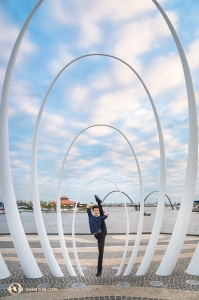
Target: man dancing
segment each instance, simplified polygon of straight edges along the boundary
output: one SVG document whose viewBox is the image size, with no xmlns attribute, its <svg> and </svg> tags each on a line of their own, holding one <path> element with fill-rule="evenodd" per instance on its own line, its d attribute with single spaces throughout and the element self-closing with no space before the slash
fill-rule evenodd
<svg viewBox="0 0 199 300">
<path fill-rule="evenodd" d="M 100 276 L 102 271 L 102 267 L 103 255 L 104 249 L 105 239 L 107 232 L 106 225 L 104 221 L 109 215 L 109 213 L 104 211 L 103 211 L 101 203 L 103 203 L 102 202 L 97 195 L 95 195 L 96 203 L 97 201 L 98 205 L 92 204 L 87 205 L 87 210 L 89 221 L 89 223 L 91 234 L 94 234 L 94 236 L 97 240 L 98 244 L 98 249 L 99 253 L 98 258 L 98 264 L 96 276 Z M 92 215 L 90 208 L 93 207 L 93 213 Z M 99 215 L 100 212 L 100 217 Z"/>
</svg>

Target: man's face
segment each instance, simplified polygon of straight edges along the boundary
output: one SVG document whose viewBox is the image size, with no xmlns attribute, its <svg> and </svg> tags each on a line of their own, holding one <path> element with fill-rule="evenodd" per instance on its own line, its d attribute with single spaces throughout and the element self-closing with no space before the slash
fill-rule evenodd
<svg viewBox="0 0 199 300">
<path fill-rule="evenodd" d="M 99 209 L 98 208 L 94 208 L 93 213 L 94 216 L 97 217 L 98 217 L 99 213 Z"/>
</svg>

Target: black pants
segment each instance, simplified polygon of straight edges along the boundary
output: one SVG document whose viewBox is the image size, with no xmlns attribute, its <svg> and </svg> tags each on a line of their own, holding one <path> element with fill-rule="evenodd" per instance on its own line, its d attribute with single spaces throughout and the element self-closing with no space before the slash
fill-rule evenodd
<svg viewBox="0 0 199 300">
<path fill-rule="evenodd" d="M 105 238 L 107 234 L 107 230 L 105 221 L 104 220 L 101 224 L 101 231 L 95 238 L 97 239 L 98 243 L 98 249 L 99 253 L 98 258 L 98 271 L 101 272 L 102 270 L 102 265 L 104 249 L 105 242 Z M 104 214 L 102 206 L 100 204 L 99 208 L 100 206 L 100 216 L 103 216 Z"/>
<path fill-rule="evenodd" d="M 106 237 L 102 231 L 96 236 L 94 237 L 97 239 L 98 243 L 98 252 L 99 250 L 98 259 L 98 265 L 97 269 L 99 273 L 100 272 L 102 271 L 102 267 L 103 255 L 104 251 L 105 237 Z"/>
</svg>

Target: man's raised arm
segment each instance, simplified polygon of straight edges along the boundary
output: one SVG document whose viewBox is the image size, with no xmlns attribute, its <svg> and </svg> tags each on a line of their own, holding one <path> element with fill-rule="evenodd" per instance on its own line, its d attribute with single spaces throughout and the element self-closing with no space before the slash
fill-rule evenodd
<svg viewBox="0 0 199 300">
<path fill-rule="evenodd" d="M 109 212 L 108 212 L 103 209 L 104 214 L 108 217 L 109 216 Z"/>
<path fill-rule="evenodd" d="M 90 208 L 97 205 L 95 204 L 89 204 L 88 203 L 87 208 Z"/>
<path fill-rule="evenodd" d="M 108 212 L 104 210 L 104 214 L 108 217 L 109 216 L 109 212 Z"/>
</svg>

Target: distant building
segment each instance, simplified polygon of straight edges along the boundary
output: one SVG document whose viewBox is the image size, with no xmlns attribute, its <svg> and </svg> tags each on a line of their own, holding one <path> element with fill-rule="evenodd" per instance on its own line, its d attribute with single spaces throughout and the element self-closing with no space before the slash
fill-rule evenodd
<svg viewBox="0 0 199 300">
<path fill-rule="evenodd" d="M 66 196 L 61 196 L 60 199 L 60 205 L 63 205 L 68 206 L 69 205 L 75 207 L 76 204 L 77 203 L 73 201 L 68 199 L 70 198 Z M 58 204 L 54 201 L 51 201 L 50 204 L 54 205 Z"/>
<path fill-rule="evenodd" d="M 73 201 L 68 199 L 70 198 L 66 196 L 61 196 L 60 199 L 60 204 L 63 205 L 70 205 L 74 207 L 76 204 L 77 203 Z"/>
</svg>

